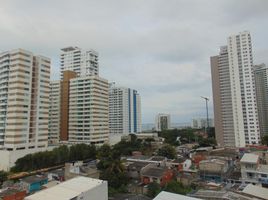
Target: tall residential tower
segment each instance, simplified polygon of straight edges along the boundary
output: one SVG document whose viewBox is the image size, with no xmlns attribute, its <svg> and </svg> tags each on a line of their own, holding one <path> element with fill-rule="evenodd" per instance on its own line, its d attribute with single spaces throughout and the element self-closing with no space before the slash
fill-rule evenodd
<svg viewBox="0 0 268 200">
<path fill-rule="evenodd" d="M 48 144 L 48 123 L 49 101 L 50 62 L 50 59 L 43 56 L 36 56 L 32 53 L 28 51 L 20 49 L 5 52 L 0 54 L 0 104 L 1 108 L 0 115 L 0 147 L 10 151 L 28 149 L 33 149 L 46 148 Z"/>
<path fill-rule="evenodd" d="M 136 133 L 141 132 L 141 103 L 140 96 L 137 91 L 129 88 L 121 87 L 117 87 L 113 84 L 110 85 L 109 94 L 109 125 L 110 133 L 113 134 L 125 134 Z"/>
<path fill-rule="evenodd" d="M 265 64 L 261 64 L 259 65 L 255 65 L 254 68 L 255 84 L 256 90 L 258 111 L 259 121 L 260 132 L 261 136 L 267 135 L 268 133 L 268 66 L 265 65 Z"/>
<path fill-rule="evenodd" d="M 60 58 L 61 66 L 61 77 L 63 76 L 62 72 L 68 70 L 73 71 L 78 74 L 76 75 L 78 76 L 91 75 L 99 75 L 99 74 L 98 53 L 96 51 L 92 50 L 87 50 L 85 51 L 80 48 L 76 47 L 70 47 L 72 46 L 61 49 L 62 53 Z"/>
<path fill-rule="evenodd" d="M 171 128 L 170 115 L 168 114 L 158 114 L 155 119 L 155 129 L 156 131 L 160 131 L 167 130 Z"/>
<path fill-rule="evenodd" d="M 251 37 L 249 32 L 245 31 L 233 36 L 228 37 L 227 46 L 222 47 L 218 56 L 211 57 L 211 67 L 213 91 L 216 138 L 219 146 L 228 146 L 243 147 L 247 144 L 258 144 L 260 141 L 259 124 L 258 119 L 254 77 L 252 52 Z"/>
</svg>

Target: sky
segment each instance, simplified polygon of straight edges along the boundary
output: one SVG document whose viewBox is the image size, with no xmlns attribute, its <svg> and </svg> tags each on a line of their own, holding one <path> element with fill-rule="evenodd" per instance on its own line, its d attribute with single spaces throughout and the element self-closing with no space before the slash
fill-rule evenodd
<svg viewBox="0 0 268 200">
<path fill-rule="evenodd" d="M 100 76 L 121 86 L 129 87 L 137 90 L 141 96 L 142 110 L 142 123 L 153 123 L 156 113 L 170 113 L 172 123 L 179 123 L 190 122 L 193 117 L 206 117 L 205 102 L 200 96 L 210 97 L 209 106 L 209 115 L 213 117 L 213 109 L 210 68 L 210 56 L 217 55 L 219 51 L 219 47 L 226 44 L 226 38 L 230 35 L 246 30 L 251 32 L 253 46 L 254 64 L 264 63 L 268 64 L 268 0 L 93 0 L 22 0 L 0 0 L 0 51 L 4 51 L 21 48 L 49 57 L 52 61 L 51 80 L 59 79 L 59 61 L 60 49 L 67 46 L 77 46 L 83 49 L 93 49 L 99 52 Z"/>
</svg>

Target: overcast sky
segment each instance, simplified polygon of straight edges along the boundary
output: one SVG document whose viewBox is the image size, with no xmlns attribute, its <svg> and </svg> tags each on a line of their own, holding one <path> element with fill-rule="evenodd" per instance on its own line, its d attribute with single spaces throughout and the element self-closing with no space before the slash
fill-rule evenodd
<svg viewBox="0 0 268 200">
<path fill-rule="evenodd" d="M 211 99 L 209 103 L 210 115 L 213 115 L 210 66 L 209 57 L 218 53 L 220 46 L 225 45 L 227 36 L 246 30 L 250 31 L 252 35 L 254 58 L 255 65 L 262 62 L 268 63 L 268 0 L 97 0 L 93 1 L 89 0 L 0 0 L 0 52 L 22 47 L 35 53 L 44 55 L 52 59 L 52 66 L 51 75 L 54 80 L 59 78 L 59 59 L 60 49 L 67 46 L 76 46 L 86 49 L 93 49 L 99 52 L 100 70 L 100 76 L 124 86 L 136 89 L 140 93 L 142 100 L 142 113 L 143 123 L 153 122 L 156 113 L 171 113 L 172 122 L 189 122 L 194 117 L 205 117 L 205 103 L 199 96 L 206 96 Z"/>
</svg>

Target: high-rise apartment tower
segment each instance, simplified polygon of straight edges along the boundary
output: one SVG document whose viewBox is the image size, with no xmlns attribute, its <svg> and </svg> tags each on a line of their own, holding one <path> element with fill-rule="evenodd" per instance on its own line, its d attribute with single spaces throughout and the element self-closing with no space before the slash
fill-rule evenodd
<svg viewBox="0 0 268 200">
<path fill-rule="evenodd" d="M 99 74 L 98 53 L 96 51 L 92 50 L 87 50 L 85 51 L 80 48 L 76 47 L 68 47 L 61 49 L 62 53 L 60 57 L 61 67 L 61 78 L 63 78 L 63 71 L 69 70 L 73 71 L 77 74 L 78 78 L 79 76 L 92 75 L 99 75 Z"/>
<path fill-rule="evenodd" d="M 160 131 L 167 130 L 171 128 L 170 115 L 168 114 L 158 114 L 155 119 L 155 129 L 156 131 Z"/>
<path fill-rule="evenodd" d="M 247 144 L 256 144 L 260 142 L 259 124 L 258 119 L 257 106 L 255 90 L 255 86 L 253 66 L 252 50 L 251 37 L 249 32 L 245 31 L 235 35 L 228 37 L 227 46 L 222 47 L 218 56 L 211 57 L 212 86 L 213 86 L 214 111 L 216 138 L 219 146 L 228 146 L 243 147 Z"/>
<path fill-rule="evenodd" d="M 31 149 L 46 148 L 48 143 L 48 123 L 49 101 L 50 61 L 51 60 L 43 56 L 36 56 L 32 53 L 28 51 L 20 49 L 10 51 L 1 53 L 0 56 L 0 104 L 1 108 L 0 115 L 0 147 L 1 147 L 7 150 L 16 150 Z"/>
<path fill-rule="evenodd" d="M 259 65 L 255 65 L 254 68 L 255 83 L 256 91 L 257 103 L 258 109 L 259 123 L 261 137 L 268 134 L 268 68 L 265 64 L 261 64 Z"/>
<path fill-rule="evenodd" d="M 141 101 L 140 96 L 137 91 L 129 88 L 121 87 L 117 87 L 113 84 L 110 84 L 109 95 L 109 125 L 110 133 L 113 134 L 124 134 L 137 133 L 141 132 Z"/>
</svg>

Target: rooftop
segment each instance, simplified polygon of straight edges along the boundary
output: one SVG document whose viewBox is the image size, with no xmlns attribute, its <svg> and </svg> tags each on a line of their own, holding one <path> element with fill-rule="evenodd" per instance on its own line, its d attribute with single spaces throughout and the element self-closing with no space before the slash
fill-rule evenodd
<svg viewBox="0 0 268 200">
<path fill-rule="evenodd" d="M 223 165 L 227 162 L 219 159 L 209 159 L 207 160 L 202 160 L 201 159 L 200 164 L 207 163 L 215 163 Z"/>
<path fill-rule="evenodd" d="M 147 165 L 149 164 L 145 162 L 131 162 L 130 164 L 129 162 L 128 169 L 140 171 L 141 169 Z"/>
<path fill-rule="evenodd" d="M 30 184 L 42 181 L 48 179 L 46 176 L 39 176 L 33 175 L 35 176 L 29 176 L 22 179 L 22 181 Z"/>
<path fill-rule="evenodd" d="M 259 156 L 254 154 L 246 153 L 245 153 L 241 159 L 240 162 L 253 163 L 257 163 L 259 158 Z"/>
<path fill-rule="evenodd" d="M 250 184 L 249 184 L 244 188 L 243 193 L 254 196 L 260 198 L 267 199 L 268 195 L 268 189 L 266 188 L 260 187 L 262 186 L 257 186 Z"/>
<path fill-rule="evenodd" d="M 153 177 L 160 178 L 162 177 L 164 173 L 167 169 L 166 167 L 162 167 L 158 166 L 160 167 L 149 165 L 151 166 L 146 167 L 142 172 L 143 177 L 144 176 Z"/>
<path fill-rule="evenodd" d="M 9 189 L 0 190 L 0 198 L 4 197 L 8 195 L 11 195 L 22 191 L 14 188 L 7 188 Z"/>
<path fill-rule="evenodd" d="M 189 197 L 184 195 L 176 194 L 168 192 L 163 191 L 157 195 L 153 200 L 200 200 L 199 198 Z"/>
<path fill-rule="evenodd" d="M 71 199 L 78 196 L 79 195 L 84 192 L 99 186 L 105 183 L 107 184 L 106 181 L 98 180 L 100 179 L 95 179 L 79 176 L 62 183 L 50 188 L 41 191 L 27 197 L 26 200 L 48 200 L 46 199 L 53 200 L 64 200 Z"/>
<path fill-rule="evenodd" d="M 149 160 L 156 161 L 164 161 L 165 159 L 165 157 L 161 156 L 154 156 Z"/>
<path fill-rule="evenodd" d="M 80 48 L 76 47 L 69 46 L 69 47 L 62 48 L 61 50 L 65 52 L 72 51 L 73 51 Z"/>
<path fill-rule="evenodd" d="M 264 173 L 268 173 L 268 165 L 261 165 L 263 164 L 259 165 L 259 171 Z"/>
</svg>

